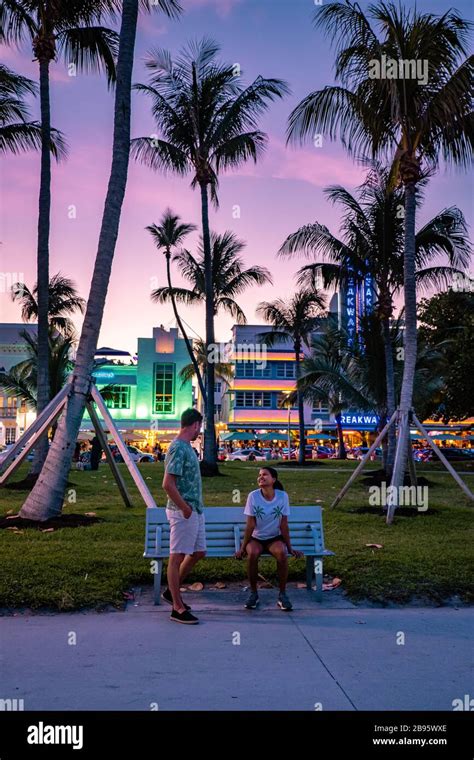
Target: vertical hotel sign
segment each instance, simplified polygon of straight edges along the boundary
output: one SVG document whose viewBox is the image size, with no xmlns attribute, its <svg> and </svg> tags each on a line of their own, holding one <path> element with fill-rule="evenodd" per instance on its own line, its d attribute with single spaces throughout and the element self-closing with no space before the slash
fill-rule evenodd
<svg viewBox="0 0 474 760">
<path fill-rule="evenodd" d="M 347 278 L 347 289 L 345 303 L 346 328 L 348 336 L 348 345 L 353 346 L 356 333 L 356 289 L 354 276 L 350 273 L 352 271 L 349 267 L 349 275 Z"/>
<path fill-rule="evenodd" d="M 371 273 L 367 273 L 364 279 L 364 306 L 363 306 L 365 314 L 369 314 L 373 311 L 374 295 L 374 288 L 373 277 Z"/>
</svg>

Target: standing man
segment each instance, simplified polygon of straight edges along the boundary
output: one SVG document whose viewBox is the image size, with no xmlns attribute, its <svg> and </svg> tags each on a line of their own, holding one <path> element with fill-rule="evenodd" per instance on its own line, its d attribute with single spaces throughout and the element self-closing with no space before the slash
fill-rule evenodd
<svg viewBox="0 0 474 760">
<path fill-rule="evenodd" d="M 190 611 L 190 607 L 183 602 L 180 591 L 181 584 L 199 559 L 203 558 L 206 553 L 205 522 L 203 510 L 201 473 L 198 459 L 191 444 L 199 435 L 203 417 L 196 409 L 190 408 L 181 413 L 181 431 L 171 444 L 165 458 L 165 473 L 162 485 L 168 497 L 166 512 L 170 525 L 170 554 L 167 573 L 168 587 L 162 594 L 163 599 L 174 606 L 169 620 L 185 624 L 198 624 L 198 620 Z"/>
</svg>

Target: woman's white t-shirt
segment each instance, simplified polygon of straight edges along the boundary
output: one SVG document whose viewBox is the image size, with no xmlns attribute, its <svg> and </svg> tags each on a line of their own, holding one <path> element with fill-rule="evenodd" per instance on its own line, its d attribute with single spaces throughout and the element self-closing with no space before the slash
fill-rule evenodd
<svg viewBox="0 0 474 760">
<path fill-rule="evenodd" d="M 252 534 L 253 537 L 263 540 L 275 537 L 280 534 L 280 524 L 282 516 L 289 516 L 290 510 L 288 495 L 285 491 L 279 490 L 275 490 L 275 497 L 270 501 L 264 498 L 260 489 L 257 489 L 249 493 L 244 512 L 245 515 L 256 517 L 256 526 Z"/>
</svg>

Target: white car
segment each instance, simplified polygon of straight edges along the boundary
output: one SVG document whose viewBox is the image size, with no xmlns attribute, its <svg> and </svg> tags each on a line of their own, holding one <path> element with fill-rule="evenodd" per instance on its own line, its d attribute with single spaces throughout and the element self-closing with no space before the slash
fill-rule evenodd
<svg viewBox="0 0 474 760">
<path fill-rule="evenodd" d="M 248 461 L 251 454 L 255 456 L 255 461 L 264 461 L 265 457 L 264 453 L 260 450 L 252 448 L 247 448 L 243 449 L 238 449 L 234 451 L 228 455 L 228 461 Z"/>
<path fill-rule="evenodd" d="M 264 452 L 259 449 L 237 449 L 231 453 L 233 454 L 229 454 L 228 459 L 232 462 L 248 462 L 249 456 L 253 454 L 257 462 L 265 462 L 265 456 Z"/>
</svg>

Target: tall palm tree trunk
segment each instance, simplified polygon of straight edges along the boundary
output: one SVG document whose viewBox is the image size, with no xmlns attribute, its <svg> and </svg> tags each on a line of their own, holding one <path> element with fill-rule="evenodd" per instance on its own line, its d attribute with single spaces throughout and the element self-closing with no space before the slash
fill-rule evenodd
<svg viewBox="0 0 474 760">
<path fill-rule="evenodd" d="M 296 367 L 297 393 L 298 419 L 300 445 L 299 443 L 298 462 L 299 465 L 305 465 L 305 449 L 306 443 L 304 413 L 304 405 L 303 394 L 299 389 L 298 384 L 301 374 L 301 364 L 300 357 L 301 345 L 297 340 L 294 347 L 295 351 Z"/>
<path fill-rule="evenodd" d="M 65 411 L 61 417 L 45 463 L 36 484 L 27 498 L 20 512 L 21 517 L 39 520 L 45 520 L 61 512 L 65 490 L 78 432 L 91 382 L 91 374 L 103 313 L 117 237 L 128 172 L 130 140 L 131 86 L 138 11 L 138 0 L 124 0 L 122 14 L 117 71 L 117 81 L 115 99 L 112 163 L 91 287 L 74 369 L 71 388 Z"/>
<path fill-rule="evenodd" d="M 165 254 L 166 258 L 167 272 L 168 287 L 170 291 L 173 310 L 178 325 L 184 338 L 187 350 L 195 372 L 203 400 L 204 408 L 207 402 L 205 388 L 200 369 L 197 361 L 190 341 L 185 330 L 181 319 L 179 315 L 171 282 L 171 274 L 170 261 L 171 255 L 168 249 Z"/>
<path fill-rule="evenodd" d="M 209 345 L 215 344 L 214 321 L 214 303 L 211 250 L 208 207 L 208 194 L 206 182 L 200 182 L 201 194 L 203 239 L 203 246 L 205 259 L 206 329 L 206 352 L 209 357 Z M 208 473 L 217 472 L 217 460 L 216 441 L 214 421 L 214 402 L 215 370 L 213 362 L 206 360 L 206 396 L 207 402 L 205 406 L 204 460 L 206 464 L 206 469 Z"/>
<path fill-rule="evenodd" d="M 395 411 L 395 381 L 393 355 L 392 345 L 390 333 L 390 323 L 387 317 L 382 320 L 382 330 L 384 346 L 386 381 L 386 412 L 389 420 Z M 384 461 L 384 468 L 388 479 L 390 480 L 392 474 L 395 456 L 396 442 L 396 432 L 395 425 L 392 425 L 388 432 L 387 439 L 387 445 L 383 445 L 384 457 L 386 453 L 386 461 Z M 383 420 L 382 428 L 385 424 L 385 420 Z"/>
<path fill-rule="evenodd" d="M 405 312 L 404 353 L 404 367 L 400 401 L 400 423 L 392 479 L 392 485 L 398 488 L 403 484 L 405 470 L 407 459 L 407 437 L 406 433 L 408 425 L 407 416 L 412 404 L 413 390 L 417 353 L 417 325 L 415 263 L 415 231 L 416 199 L 415 182 L 407 182 L 405 189 L 405 224 L 404 247 L 404 290 Z"/>
<path fill-rule="evenodd" d="M 343 435 L 342 421 L 341 412 L 335 415 L 336 424 L 338 439 L 338 446 L 339 450 L 338 454 L 338 458 L 343 460 L 347 459 L 347 455 L 345 447 Z"/>
<path fill-rule="evenodd" d="M 49 304 L 49 248 L 51 193 L 51 154 L 50 150 L 51 130 L 50 98 L 49 83 L 49 57 L 39 59 L 40 81 L 41 138 L 41 163 L 38 222 L 37 251 L 37 281 L 38 329 L 37 342 L 38 347 L 37 368 L 37 411 L 38 415 L 50 401 L 49 366 L 48 320 Z M 48 434 L 45 432 L 35 447 L 35 455 L 29 475 L 36 477 L 41 470 L 48 452 Z"/>
</svg>

